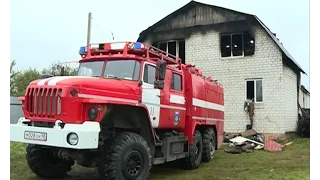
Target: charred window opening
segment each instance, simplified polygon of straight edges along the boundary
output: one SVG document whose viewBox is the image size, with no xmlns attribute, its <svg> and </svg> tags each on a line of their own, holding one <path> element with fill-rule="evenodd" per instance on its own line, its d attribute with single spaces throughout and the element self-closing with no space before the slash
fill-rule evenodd
<svg viewBox="0 0 320 180">
<path fill-rule="evenodd" d="M 262 79 L 253 79 L 249 80 L 246 80 L 246 99 L 250 99 L 250 100 L 254 99 L 254 102 L 259 103 L 263 102 L 263 94 L 262 83 Z"/>
<path fill-rule="evenodd" d="M 178 74 L 174 73 L 172 73 L 171 85 L 171 89 L 174 90 L 178 91 L 182 91 L 182 76 Z"/>
<path fill-rule="evenodd" d="M 168 42 L 168 49 L 167 53 L 174 55 L 178 54 L 177 53 L 177 42 L 175 41 L 171 41 L 173 42 Z"/>
<path fill-rule="evenodd" d="M 254 53 L 254 38 L 248 32 L 244 32 L 242 33 L 236 33 L 228 34 L 224 34 L 220 36 L 220 44 L 221 56 L 224 57 L 244 56 L 253 55 Z"/>
<path fill-rule="evenodd" d="M 166 52 L 168 55 L 168 53 L 178 57 L 181 58 L 183 64 L 185 64 L 185 41 L 183 40 L 171 40 L 173 41 L 169 41 L 161 42 L 157 43 L 157 47 L 162 50 Z"/>
<path fill-rule="evenodd" d="M 243 54 L 243 35 L 241 34 L 236 34 L 232 35 L 232 52 L 233 56 L 242 56 Z"/>
<path fill-rule="evenodd" d="M 167 52 L 167 43 L 159 43 L 158 46 L 158 48 L 166 52 Z"/>
<path fill-rule="evenodd" d="M 185 41 L 179 41 L 179 57 L 181 58 L 182 62 L 182 64 L 185 64 Z"/>
<path fill-rule="evenodd" d="M 244 55 L 246 56 L 253 55 L 255 50 L 254 42 L 255 43 L 253 36 L 251 36 L 251 34 L 247 32 L 244 32 L 243 36 L 244 40 Z"/>
<path fill-rule="evenodd" d="M 222 57 L 227 57 L 231 56 L 231 36 L 230 36 L 224 35 L 226 36 L 221 36 L 221 53 Z"/>
</svg>

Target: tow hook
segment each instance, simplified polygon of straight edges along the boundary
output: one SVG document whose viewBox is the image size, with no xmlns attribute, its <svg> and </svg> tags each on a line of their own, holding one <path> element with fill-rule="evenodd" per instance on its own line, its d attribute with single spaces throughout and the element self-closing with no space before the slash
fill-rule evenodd
<svg viewBox="0 0 320 180">
<path fill-rule="evenodd" d="M 68 160 L 76 159 L 77 158 L 73 158 L 72 155 L 73 153 L 68 152 L 70 151 L 64 150 L 58 150 L 57 155 L 57 157 L 61 159 Z"/>
</svg>

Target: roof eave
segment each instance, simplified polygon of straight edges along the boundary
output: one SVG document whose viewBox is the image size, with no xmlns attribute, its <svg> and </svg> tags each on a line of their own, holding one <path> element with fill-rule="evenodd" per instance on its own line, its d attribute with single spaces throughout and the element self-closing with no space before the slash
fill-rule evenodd
<svg viewBox="0 0 320 180">
<path fill-rule="evenodd" d="M 306 89 L 304 85 L 301 85 L 300 87 L 302 91 L 306 94 L 310 95 L 310 92 Z"/>
<path fill-rule="evenodd" d="M 273 40 L 281 51 L 282 51 L 284 55 L 296 65 L 300 72 L 302 72 L 302 73 L 307 75 L 306 73 L 295 60 L 290 54 L 284 47 L 277 39 L 267 26 L 255 15 L 252 15 L 267 33 Z"/>
</svg>

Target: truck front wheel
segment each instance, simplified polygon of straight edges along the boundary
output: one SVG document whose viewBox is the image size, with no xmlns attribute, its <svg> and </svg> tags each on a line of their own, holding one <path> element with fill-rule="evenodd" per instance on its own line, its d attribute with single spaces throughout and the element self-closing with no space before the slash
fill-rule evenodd
<svg viewBox="0 0 320 180">
<path fill-rule="evenodd" d="M 40 146 L 39 145 L 29 144 L 26 148 L 26 155 L 27 163 L 32 172 L 41 178 L 62 178 L 66 176 L 67 172 L 69 172 L 74 164 L 74 160 L 66 160 L 58 159 L 60 158 L 54 156 L 52 149 Z"/>
<path fill-rule="evenodd" d="M 151 160 L 150 149 L 147 142 L 139 135 L 135 133 L 129 132 L 122 132 L 117 134 L 113 139 L 106 143 L 104 145 L 102 152 L 100 165 L 98 167 L 98 171 L 100 175 L 101 179 L 115 180 L 119 179 L 128 180 L 144 180 L 148 178 L 149 172 L 151 168 Z"/>
</svg>

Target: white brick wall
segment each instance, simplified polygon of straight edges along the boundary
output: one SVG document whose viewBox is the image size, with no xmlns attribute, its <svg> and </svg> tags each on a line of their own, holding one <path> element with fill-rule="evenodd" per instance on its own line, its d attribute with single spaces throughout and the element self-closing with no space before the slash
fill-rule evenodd
<svg viewBox="0 0 320 180">
<path fill-rule="evenodd" d="M 239 132 L 245 130 L 246 125 L 250 122 L 247 114 L 243 109 L 245 98 L 245 78 L 263 78 L 263 96 L 264 102 L 260 106 L 256 105 L 253 128 L 261 133 L 283 133 L 289 130 L 293 130 L 297 118 L 296 91 L 296 76 L 287 68 L 283 66 L 281 52 L 266 32 L 259 27 L 254 27 L 255 41 L 255 55 L 247 57 L 231 58 L 221 58 L 220 51 L 219 32 L 212 31 L 205 34 L 197 33 L 193 34 L 190 38 L 186 39 L 186 63 L 192 63 L 202 70 L 205 75 L 209 75 L 218 80 L 224 85 L 225 97 L 225 132 Z"/>
<path fill-rule="evenodd" d="M 297 111 L 298 113 L 297 96 L 297 77 L 293 70 L 288 67 L 289 66 L 283 65 L 283 72 L 284 76 L 283 80 L 284 82 L 284 90 L 283 88 L 284 96 L 284 107 L 284 113 L 283 111 L 284 118 L 283 125 L 285 129 L 285 131 L 295 131 L 296 129 L 296 123 L 298 120 L 298 116 Z M 299 95 L 302 96 L 303 94 Z"/>
</svg>

